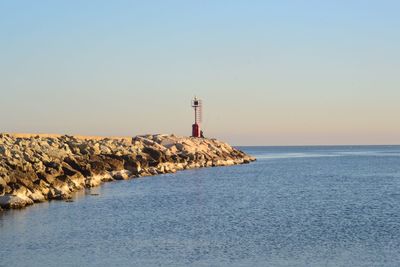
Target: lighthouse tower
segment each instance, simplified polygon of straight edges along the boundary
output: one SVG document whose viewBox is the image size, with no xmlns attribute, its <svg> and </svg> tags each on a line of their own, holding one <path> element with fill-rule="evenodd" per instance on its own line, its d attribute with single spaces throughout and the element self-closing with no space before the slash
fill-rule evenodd
<svg viewBox="0 0 400 267">
<path fill-rule="evenodd" d="M 196 97 L 195 96 L 191 103 L 192 107 L 194 108 L 195 114 L 195 121 L 193 125 L 192 126 L 192 137 L 201 137 L 201 130 L 200 125 L 202 117 L 202 101 Z"/>
</svg>

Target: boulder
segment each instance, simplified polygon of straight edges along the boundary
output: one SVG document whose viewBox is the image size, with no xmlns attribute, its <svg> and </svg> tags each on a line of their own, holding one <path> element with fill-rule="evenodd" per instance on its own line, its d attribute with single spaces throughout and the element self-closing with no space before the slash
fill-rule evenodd
<svg viewBox="0 0 400 267">
<path fill-rule="evenodd" d="M 106 155 L 100 155 L 100 157 L 105 164 L 106 166 L 106 170 L 109 171 L 119 171 L 124 169 L 124 162 L 123 158 L 119 157 L 112 156 Z"/>
<path fill-rule="evenodd" d="M 101 175 L 105 173 L 106 171 L 106 165 L 104 161 L 102 161 L 102 159 L 96 156 L 94 156 L 90 158 L 89 163 L 92 176 L 93 175 Z"/>
<path fill-rule="evenodd" d="M 152 160 L 153 159 L 154 161 L 161 162 L 162 160 L 162 155 L 161 151 L 151 147 L 146 147 L 141 151 L 144 153 L 148 154 Z"/>
<path fill-rule="evenodd" d="M 90 164 L 89 166 L 88 161 L 85 157 L 81 156 L 77 156 L 73 157 L 69 156 L 64 159 L 64 163 L 65 162 L 71 167 L 75 170 L 79 172 L 83 175 L 85 176 L 89 176 L 91 175 Z"/>
<path fill-rule="evenodd" d="M 132 178 L 132 173 L 130 171 L 126 170 L 122 170 L 120 171 L 116 171 L 112 172 L 112 177 L 116 180 L 126 180 L 130 178 L 131 176 Z"/>
<path fill-rule="evenodd" d="M 0 196 L 0 206 L 1 208 L 10 209 L 19 209 L 25 207 L 25 206 L 33 204 L 33 202 L 31 199 L 22 197 L 21 196 L 11 195 L 3 195 L 5 196 Z"/>
<path fill-rule="evenodd" d="M 85 182 L 85 186 L 88 188 L 99 186 L 102 182 L 103 176 L 99 175 L 93 175 L 95 176 L 86 177 Z"/>
<path fill-rule="evenodd" d="M 28 196 L 32 201 L 37 202 L 44 202 L 46 199 L 45 195 L 40 191 L 39 190 L 35 190 L 35 191 L 28 195 Z"/>
<path fill-rule="evenodd" d="M 147 164 L 147 162 L 142 155 L 135 155 L 137 156 L 131 155 L 125 155 L 123 156 L 124 162 L 124 169 L 128 170 L 134 175 L 140 174 L 142 167 L 145 167 Z"/>
</svg>

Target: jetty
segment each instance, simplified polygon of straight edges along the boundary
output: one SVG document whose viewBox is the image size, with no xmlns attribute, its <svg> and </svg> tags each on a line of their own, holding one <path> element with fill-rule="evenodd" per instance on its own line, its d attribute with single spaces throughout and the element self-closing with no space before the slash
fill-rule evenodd
<svg viewBox="0 0 400 267">
<path fill-rule="evenodd" d="M 67 200 L 72 198 L 72 193 L 87 188 L 98 186 L 105 182 L 129 179 L 160 174 L 173 173 L 181 170 L 205 167 L 225 166 L 250 163 L 256 159 L 224 142 L 214 139 L 189 137 L 161 134 L 130 137 L 97 137 L 60 135 L 12 134 L 0 134 L 0 210 L 22 208 L 32 204 L 52 200 Z"/>
</svg>

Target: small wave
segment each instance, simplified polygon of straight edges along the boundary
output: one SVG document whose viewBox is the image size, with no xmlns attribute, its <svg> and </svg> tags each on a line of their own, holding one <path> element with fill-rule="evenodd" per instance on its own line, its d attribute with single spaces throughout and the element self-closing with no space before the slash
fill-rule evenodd
<svg viewBox="0 0 400 267">
<path fill-rule="evenodd" d="M 255 155 L 257 159 L 277 159 L 300 158 L 308 158 L 331 157 L 347 157 L 351 156 L 370 157 L 400 157 L 400 153 L 396 152 L 397 153 L 389 152 L 366 151 L 342 151 L 338 152 L 337 151 L 329 153 L 275 153 L 267 154 Z"/>
<path fill-rule="evenodd" d="M 367 156 L 384 157 L 399 157 L 400 155 L 400 153 L 398 152 L 377 151 L 344 151 L 342 152 L 336 152 L 336 154 L 346 156 Z"/>
<path fill-rule="evenodd" d="M 296 158 L 307 158 L 326 157 L 337 157 L 341 155 L 330 154 L 326 154 L 308 153 L 284 153 L 282 154 L 265 154 L 257 156 L 255 157 L 258 159 L 277 159 Z"/>
</svg>

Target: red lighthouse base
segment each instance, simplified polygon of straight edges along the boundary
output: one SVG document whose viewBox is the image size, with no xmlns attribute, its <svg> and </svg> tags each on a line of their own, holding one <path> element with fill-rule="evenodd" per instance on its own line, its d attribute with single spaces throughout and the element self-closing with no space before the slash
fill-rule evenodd
<svg viewBox="0 0 400 267">
<path fill-rule="evenodd" d="M 199 124 L 193 124 L 192 127 L 192 137 L 200 137 L 201 135 L 200 127 Z"/>
</svg>

